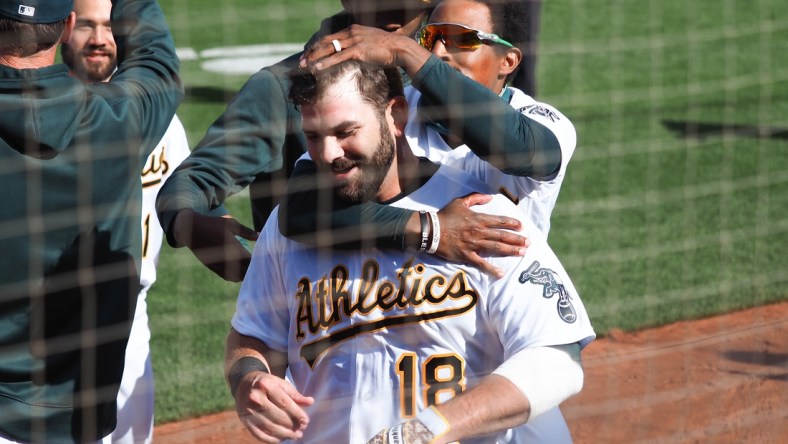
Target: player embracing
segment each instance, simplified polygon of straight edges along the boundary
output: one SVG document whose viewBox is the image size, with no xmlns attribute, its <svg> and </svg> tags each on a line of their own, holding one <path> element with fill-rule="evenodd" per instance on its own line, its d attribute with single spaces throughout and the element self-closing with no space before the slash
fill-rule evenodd
<svg viewBox="0 0 788 444">
<path fill-rule="evenodd" d="M 301 65 L 321 69 L 349 59 L 402 68 L 413 82 L 405 91 L 409 106 L 409 121 L 405 129 L 408 142 L 417 155 L 467 171 L 487 185 L 479 191 L 489 194 L 504 194 L 517 204 L 520 209 L 546 236 L 550 228 L 550 218 L 576 145 L 576 131 L 571 121 L 553 106 L 535 100 L 518 89 L 507 86 L 518 69 L 522 56 L 515 44 L 526 39 L 521 6 L 517 0 L 443 0 L 436 5 L 427 22 L 416 34 L 416 39 L 384 32 L 370 27 L 355 26 L 325 37 L 313 45 L 305 54 Z M 376 244 L 388 248 L 418 245 L 418 238 L 393 245 L 386 239 L 395 238 L 404 225 L 406 233 L 417 231 L 418 223 L 413 211 L 368 202 L 339 209 L 331 213 L 321 212 L 320 199 L 313 191 L 310 162 L 300 159 L 289 184 L 289 193 L 280 210 L 280 230 L 303 242 L 322 244 L 327 236 L 316 235 L 320 228 L 330 228 L 348 238 L 363 231 L 368 244 L 370 234 L 380 237 Z M 493 273 L 500 273 L 475 254 L 462 255 L 466 251 L 474 251 L 492 241 L 480 230 L 463 230 L 441 212 L 437 213 L 443 228 L 435 253 L 445 258 L 466 261 Z M 515 247 L 497 247 L 498 254 L 520 254 Z M 358 247 L 346 241 L 336 243 Z"/>
<path fill-rule="evenodd" d="M 309 153 L 338 203 L 373 201 L 418 211 L 424 234 L 418 251 L 396 252 L 369 248 L 352 252 L 311 247 L 281 236 L 274 211 L 255 246 L 252 263 L 242 286 L 227 343 L 225 369 L 241 420 L 257 438 L 265 441 L 442 443 L 447 442 L 506 442 L 505 431 L 520 424 L 534 422 L 580 390 L 584 381 L 579 352 L 595 337 L 580 297 L 537 226 L 521 215 L 522 233 L 532 241 L 524 257 L 485 257 L 504 274 L 497 280 L 477 268 L 444 260 L 424 252 L 437 242 L 434 212 L 456 197 L 479 191 L 486 186 L 467 173 L 414 156 L 405 137 L 408 109 L 398 72 L 349 60 L 314 74 L 304 73 L 293 78 L 290 96 L 301 109 Z M 513 203 L 499 195 L 478 210 L 497 215 L 518 214 Z M 562 418 L 538 424 L 547 437 L 551 428 L 565 429 Z M 289 370 L 293 385 L 283 378 Z"/>
</svg>

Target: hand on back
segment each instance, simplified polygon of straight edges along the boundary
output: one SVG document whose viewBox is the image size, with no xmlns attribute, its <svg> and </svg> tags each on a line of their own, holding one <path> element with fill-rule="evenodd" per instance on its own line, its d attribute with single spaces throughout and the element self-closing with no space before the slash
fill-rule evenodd
<svg viewBox="0 0 788 444">
<path fill-rule="evenodd" d="M 435 254 L 448 260 L 468 263 L 493 276 L 502 277 L 502 271 L 483 259 L 480 255 L 507 256 L 523 256 L 530 243 L 528 239 L 513 232 L 521 229 L 520 220 L 510 217 L 484 214 L 473 211 L 469 207 L 487 203 L 491 200 L 493 196 L 474 193 L 460 198 L 456 198 L 438 212 L 440 223 L 440 240 L 438 248 Z"/>
</svg>

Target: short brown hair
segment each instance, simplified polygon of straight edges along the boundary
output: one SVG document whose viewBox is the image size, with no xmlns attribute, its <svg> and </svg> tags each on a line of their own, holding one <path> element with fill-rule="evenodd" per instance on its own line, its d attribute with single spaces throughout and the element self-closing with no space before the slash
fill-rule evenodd
<svg viewBox="0 0 788 444">
<path fill-rule="evenodd" d="M 332 85 L 349 73 L 353 75 L 358 89 L 364 101 L 371 104 L 378 112 L 382 112 L 393 97 L 404 96 L 402 78 L 398 68 L 385 68 L 377 65 L 351 60 L 349 60 L 316 72 L 300 69 L 293 71 L 290 75 L 292 83 L 288 93 L 288 98 L 298 107 L 305 105 L 312 105 L 318 102 Z"/>
<path fill-rule="evenodd" d="M 0 18 L 0 55 L 11 55 L 21 57 L 26 57 L 50 48 L 56 44 L 62 36 L 65 29 L 67 18 L 53 23 L 41 24 L 25 23 L 10 19 Z"/>
</svg>

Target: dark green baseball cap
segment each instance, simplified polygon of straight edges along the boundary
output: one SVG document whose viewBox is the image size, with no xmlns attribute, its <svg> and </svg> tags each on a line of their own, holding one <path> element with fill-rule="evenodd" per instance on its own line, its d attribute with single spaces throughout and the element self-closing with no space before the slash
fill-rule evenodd
<svg viewBox="0 0 788 444">
<path fill-rule="evenodd" d="M 41 24 L 45 24 L 57 22 L 66 18 L 73 9 L 73 0 L 0 0 L 0 17 L 26 23 Z"/>
</svg>

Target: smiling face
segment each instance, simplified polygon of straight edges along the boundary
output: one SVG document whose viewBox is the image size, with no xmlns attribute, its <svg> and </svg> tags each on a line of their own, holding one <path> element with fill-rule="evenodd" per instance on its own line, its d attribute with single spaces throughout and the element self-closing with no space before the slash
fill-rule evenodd
<svg viewBox="0 0 788 444">
<path fill-rule="evenodd" d="M 67 57 L 64 53 L 64 59 L 76 76 L 86 81 L 93 82 L 100 82 L 108 80 L 117 65 L 117 50 L 110 24 L 110 15 L 112 4 L 110 0 L 74 0 L 74 10 L 76 14 L 76 24 L 71 39 L 67 45 L 70 53 Z"/>
<path fill-rule="evenodd" d="M 520 59 L 518 50 L 509 48 L 496 44 L 484 44 L 475 49 L 462 49 L 445 45 L 438 39 L 431 50 L 431 52 L 454 68 L 497 93 L 501 91 L 505 84 L 506 76 L 515 70 Z M 429 19 L 429 23 L 455 23 L 488 33 L 493 33 L 493 28 L 490 12 L 487 6 L 472 0 L 442 0 L 436 7 Z M 516 60 L 511 56 L 516 53 Z M 499 36 L 505 39 L 507 36 Z"/>
<path fill-rule="evenodd" d="M 313 104 L 305 104 L 301 107 L 302 127 L 307 139 L 308 151 L 320 171 L 327 173 L 338 197 L 343 200 L 356 203 L 368 200 L 385 200 L 399 193 L 399 188 L 392 189 L 391 184 L 397 184 L 396 172 L 391 169 L 395 154 L 395 142 L 390 107 L 381 111 L 363 99 L 351 72 L 332 86 Z"/>
</svg>

